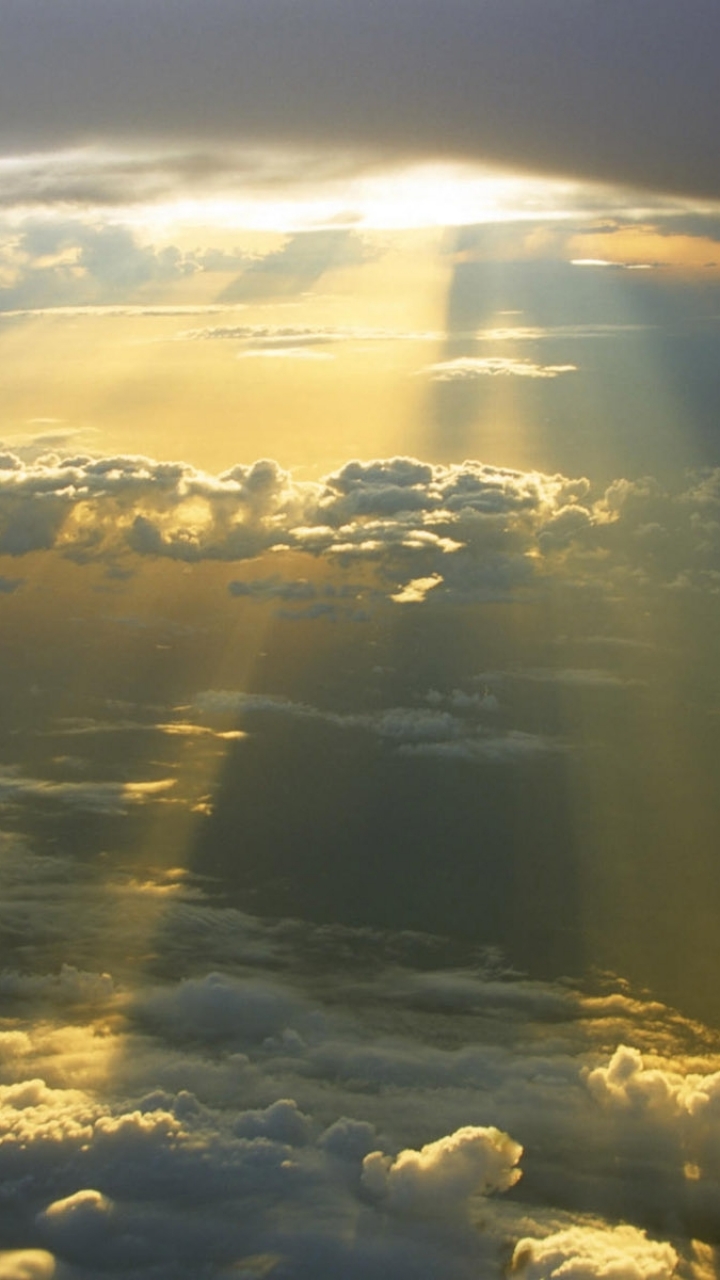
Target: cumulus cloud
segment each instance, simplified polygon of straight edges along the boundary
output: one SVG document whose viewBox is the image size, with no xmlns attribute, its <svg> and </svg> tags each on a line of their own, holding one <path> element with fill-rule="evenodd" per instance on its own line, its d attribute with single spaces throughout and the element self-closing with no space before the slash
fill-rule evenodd
<svg viewBox="0 0 720 1280">
<path fill-rule="evenodd" d="M 678 1256 L 671 1244 L 650 1240 L 644 1231 L 627 1225 L 610 1228 L 576 1226 L 541 1239 L 526 1239 L 518 1241 L 513 1256 L 512 1271 L 527 1280 L 553 1280 L 557 1277 L 567 1277 L 571 1280 L 607 1280 L 621 1276 L 625 1280 L 670 1280 L 678 1263 Z"/>
<path fill-rule="evenodd" d="M 0 1035 L 3 1077 L 0 1093 L 0 1174 L 18 1218 L 13 1243 L 50 1252 L 59 1267 L 132 1277 L 145 1269 L 173 1275 L 219 1274 L 244 1259 L 278 1255 L 300 1275 L 405 1276 L 426 1280 L 500 1274 L 514 1243 L 516 1270 L 539 1278 L 570 1274 L 589 1280 L 629 1274 L 635 1280 L 667 1280 L 686 1241 L 653 1242 L 635 1226 L 612 1229 L 613 1215 L 635 1223 L 669 1205 L 683 1231 L 692 1203 L 661 1176 L 669 1155 L 646 1122 L 621 1149 L 609 1124 L 597 1122 L 596 1104 L 582 1074 L 589 1044 L 602 1045 L 620 1023 L 655 1035 L 669 1012 L 615 991 L 590 999 L 571 987 L 484 975 L 480 970 L 426 972 L 397 964 L 403 939 L 281 921 L 247 922 L 273 949 L 242 960 L 243 977 L 218 972 L 144 988 L 115 1004 L 115 1017 L 69 1028 L 28 1017 Z M 176 944 L 191 943 L 182 963 L 198 968 L 213 945 L 228 959 L 244 927 L 240 913 L 190 905 L 170 926 Z M 324 967 L 298 963 L 300 940 L 329 944 Z M 464 1015 L 457 1043 L 443 1043 L 451 1013 Z M 521 1196 L 496 1196 L 517 1184 L 522 1148 L 526 1146 Z M 103 1049 L 93 1088 L 86 1058 Z M 352 939 L 366 946 L 354 965 L 349 961 Z M 669 1022 L 668 1033 L 683 1038 L 682 1024 Z M 638 1166 L 654 1175 L 638 1180 Z"/>
<path fill-rule="evenodd" d="M 465 1204 L 471 1195 L 507 1190 L 519 1180 L 521 1172 L 517 1167 L 523 1148 L 506 1134 L 494 1128 L 467 1126 L 418 1150 L 405 1149 L 393 1159 L 377 1151 L 367 1154 L 363 1161 L 362 1185 L 370 1195 L 382 1199 L 390 1211 L 416 1213 L 441 1213 L 454 1210 Z"/>
<path fill-rule="evenodd" d="M 684 1115 L 706 1121 L 720 1111 L 720 1071 L 704 1074 L 696 1072 L 680 1072 L 667 1065 L 646 1066 L 642 1053 L 636 1049 L 620 1044 L 607 1066 L 599 1066 L 587 1073 L 587 1083 L 591 1092 L 603 1104 L 627 1110 L 654 1112 L 661 1117 L 676 1117 Z"/>
<path fill-rule="evenodd" d="M 431 596 L 499 598 L 532 579 L 541 536 L 561 511 L 577 508 L 583 512 L 582 528 L 592 521 L 581 500 L 589 490 L 587 481 L 509 471 L 472 462 L 446 467 L 401 458 L 349 463 L 319 483 L 296 481 L 276 463 L 266 460 L 211 476 L 183 463 L 161 463 L 138 457 L 47 456 L 26 464 L 10 453 L 0 456 L 0 553 L 20 556 L 34 550 L 53 548 L 80 561 L 132 553 L 191 562 L 205 559 L 248 560 L 270 550 L 290 547 L 327 560 L 342 572 L 351 562 L 364 562 L 375 571 L 387 596 L 401 595 L 409 582 L 440 577 L 444 580 Z M 555 533 L 547 554 L 555 550 L 559 539 Z M 577 532 L 566 529 L 565 542 Z"/>
<path fill-rule="evenodd" d="M 720 592 L 720 499 L 716 472 L 699 473 L 670 490 L 651 478 L 638 481 L 618 480 L 594 494 L 588 479 L 512 470 L 472 461 L 447 466 L 406 458 L 350 462 L 317 482 L 297 480 L 274 461 L 263 460 L 211 475 L 185 463 L 158 462 L 139 456 L 46 455 L 27 462 L 10 452 L 0 455 L 0 552 L 18 557 L 32 551 L 53 549 L 80 562 L 134 555 L 166 558 L 191 563 L 205 560 L 248 561 L 271 551 L 297 550 L 324 561 L 338 575 L 359 564 L 368 567 L 368 586 L 394 603 L 425 600 L 426 605 L 508 600 L 563 580 L 577 587 L 591 576 L 594 588 Z M 237 596 L 272 595 L 277 588 L 266 578 L 267 586 L 231 586 Z"/>
<path fill-rule="evenodd" d="M 212 973 L 202 979 L 187 979 L 171 991 L 160 991 L 143 996 L 136 1005 L 136 1016 L 161 1028 L 168 1034 L 181 1039 L 197 1039 L 210 1042 L 232 1039 L 242 1042 L 257 1043 L 288 1029 L 312 1028 L 315 1020 L 305 1007 L 281 987 L 270 984 L 237 981 L 218 973 Z"/>
<path fill-rule="evenodd" d="M 270 1140 L 294 1146 L 303 1146 L 309 1141 L 312 1130 L 310 1118 L 302 1113 L 293 1099 L 279 1099 L 263 1110 L 251 1110 L 243 1113 L 235 1125 L 235 1132 L 239 1137 L 252 1138 L 264 1137 Z"/>
<path fill-rule="evenodd" d="M 4 997 L 22 1000 L 48 999 L 63 1005 L 106 1004 L 113 997 L 115 988 L 111 975 L 82 971 L 72 965 L 63 964 L 58 973 L 45 975 L 28 975 L 6 970 L 0 974 L 0 992 Z"/>
</svg>

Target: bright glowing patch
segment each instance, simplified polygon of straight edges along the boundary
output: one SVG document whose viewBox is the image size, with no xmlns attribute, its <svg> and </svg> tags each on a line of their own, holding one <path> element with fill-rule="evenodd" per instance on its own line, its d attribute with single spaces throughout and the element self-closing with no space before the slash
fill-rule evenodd
<svg viewBox="0 0 720 1280">
<path fill-rule="evenodd" d="M 428 577 L 413 579 L 401 590 L 390 597 L 394 602 L 402 604 L 423 602 L 429 592 L 443 581 L 442 575 L 434 574 Z"/>
</svg>

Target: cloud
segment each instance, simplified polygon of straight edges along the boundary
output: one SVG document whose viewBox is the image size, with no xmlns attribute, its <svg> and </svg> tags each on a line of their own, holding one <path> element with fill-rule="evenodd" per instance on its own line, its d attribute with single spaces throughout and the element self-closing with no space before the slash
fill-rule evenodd
<svg viewBox="0 0 720 1280">
<path fill-rule="evenodd" d="M 334 359 L 334 355 L 329 352 L 321 352 L 310 349 L 306 346 L 275 346 L 266 348 L 252 348 L 241 352 L 241 359 L 258 358 L 291 359 L 309 361 L 325 361 Z"/>
<path fill-rule="evenodd" d="M 311 1119 L 302 1113 L 293 1099 L 279 1099 L 264 1110 L 246 1111 L 234 1125 L 235 1132 L 239 1137 L 248 1138 L 265 1137 L 272 1141 L 283 1143 L 292 1146 L 303 1146 L 310 1140 L 312 1129 Z"/>
<path fill-rule="evenodd" d="M 516 730 L 511 730 L 504 734 L 490 734 L 473 738 L 468 737 L 452 742 L 439 742 L 405 745 L 400 748 L 400 755 L 419 757 L 435 757 L 448 760 L 459 760 L 471 763 L 493 762 L 502 763 L 529 760 L 539 756 L 566 750 L 565 744 L 549 737 Z"/>
<path fill-rule="evenodd" d="M 225 730 L 217 731 L 209 726 L 178 720 L 156 723 L 150 721 L 114 720 L 98 720 L 88 717 L 67 717 L 55 722 L 47 732 L 50 736 L 79 737 L 110 734 L 157 733 L 168 737 L 193 738 L 212 738 L 222 741 L 238 740 L 245 736 L 240 730 Z M 65 763 L 71 768 L 78 767 L 77 757 L 67 756 L 54 758 L 54 763 Z"/>
<path fill-rule="evenodd" d="M 412 579 L 403 587 L 401 591 L 390 595 L 390 599 L 399 604 L 416 603 L 422 603 L 426 598 L 429 592 L 443 581 L 442 575 L 434 574 L 427 577 Z"/>
<path fill-rule="evenodd" d="M 55 1258 L 45 1250 L 35 1249 L 20 1250 L 0 1251 L 0 1280 L 50 1280 L 55 1272 Z"/>
<path fill-rule="evenodd" d="M 80 563 L 99 561 L 114 565 L 135 555 L 183 562 L 255 560 L 268 553 L 303 552 L 341 578 L 354 566 L 364 568 L 364 591 L 391 604 L 415 602 L 433 610 L 445 605 L 532 599 L 559 585 L 601 593 L 720 592 L 720 472 L 711 469 L 682 476 L 667 486 L 650 477 L 637 480 L 618 479 L 595 490 L 587 479 L 500 468 L 472 460 L 453 465 L 432 464 L 413 458 L 351 460 L 318 481 L 300 481 L 272 459 L 237 465 L 214 476 L 184 462 L 161 462 L 141 456 L 49 453 L 27 461 L 10 451 L 0 454 L 0 554 L 20 557 L 32 551 L 53 550 Z M 271 594 L 276 588 L 248 586 L 248 599 Z M 308 601 L 313 616 L 330 610 Z M 244 596 L 244 586 L 231 589 Z"/>
<path fill-rule="evenodd" d="M 596 1067 L 587 1074 L 587 1087 L 601 1103 L 616 1108 L 639 1111 L 645 1110 L 663 1117 L 675 1117 L 688 1116 L 706 1122 L 720 1112 L 720 1070 L 709 1074 L 679 1072 L 665 1065 L 646 1067 L 643 1056 L 637 1049 L 620 1044 L 606 1067 Z"/>
<path fill-rule="evenodd" d="M 280 248 L 254 260 L 220 295 L 220 302 L 235 303 L 293 295 L 307 291 L 328 271 L 363 264 L 369 255 L 360 237 L 355 231 L 344 229 L 324 229 L 296 233 L 288 238 Z M 282 347 L 258 347 L 258 352 L 281 351 Z M 285 354 L 290 350 L 297 352 L 303 349 L 299 343 L 295 347 L 285 348 Z"/>
<path fill-rule="evenodd" d="M 0 207 L 33 211 L 55 207 L 64 213 L 89 208 L 100 210 L 177 198 L 181 194 L 192 199 L 227 198 L 229 193 L 246 199 L 248 190 L 274 198 L 280 188 L 298 190 L 306 188 L 309 181 L 336 182 L 357 171 L 347 157 L 322 155 L 252 146 L 187 149 L 130 145 L 126 148 L 91 145 L 41 153 L 17 154 L 0 159 Z M 194 256 L 203 270 L 236 271 L 247 264 L 250 257 L 241 250 L 207 249 Z"/>
<path fill-rule="evenodd" d="M 247 324 L 237 325 L 207 326 L 177 333 L 174 339 L 178 341 L 236 341 L 250 344 L 254 348 L 265 350 L 355 342 L 365 343 L 398 341 L 433 342 L 441 341 L 444 335 L 440 332 L 426 331 L 408 331 L 361 327 L 344 327 L 326 326 L 320 327 Z"/>
<path fill-rule="evenodd" d="M 517 1167 L 523 1148 L 498 1129 L 467 1126 L 416 1151 L 408 1148 L 392 1159 L 377 1151 L 367 1154 L 363 1161 L 362 1184 L 369 1194 L 383 1201 L 391 1212 L 435 1214 L 454 1210 L 463 1205 L 471 1195 L 507 1190 L 519 1180 L 521 1172 Z"/>
<path fill-rule="evenodd" d="M 491 733 L 473 717 L 497 707 L 483 698 L 454 698 L 453 704 L 465 714 L 459 715 L 434 707 L 398 707 L 365 713 L 340 713 L 268 694 L 253 694 L 240 691 L 208 690 L 197 695 L 194 705 L 201 714 L 212 716 L 236 715 L 251 722 L 254 717 L 284 718 L 325 724 L 337 730 L 369 733 L 394 746 L 399 755 L 409 757 L 433 757 L 479 763 L 486 762 L 509 763 L 567 749 L 557 739 L 515 730 Z"/>
<path fill-rule="evenodd" d="M 248 598 L 258 600 L 306 601 L 315 599 L 317 592 L 315 585 L 306 579 L 298 579 L 285 581 L 277 575 L 269 578 L 246 581 L 232 581 L 228 583 L 228 590 L 231 596 L 238 598 Z"/>
<path fill-rule="evenodd" d="M 698 1034 L 669 1011 L 612 989 L 594 998 L 563 985 L 490 976 L 479 969 L 425 971 L 402 959 L 417 954 L 423 939 L 281 921 L 252 920 L 228 909 L 188 903 L 154 938 L 160 966 L 191 968 L 197 976 L 117 992 L 111 1021 L 102 1003 L 52 1023 L 36 1004 L 21 1020 L 16 1002 L 6 1008 L 0 1092 L 0 1173 L 13 1206 L 14 1245 L 49 1251 L 59 1267 L 131 1277 L 145 1270 L 181 1276 L 233 1267 L 257 1276 L 272 1257 L 300 1276 L 346 1275 L 364 1280 L 391 1273 L 412 1280 L 466 1280 L 468 1275 L 500 1276 L 515 1245 L 515 1269 L 538 1279 L 568 1273 L 589 1280 L 628 1274 L 636 1280 L 668 1280 L 677 1260 L 684 1269 L 692 1255 L 685 1231 L 697 1225 L 701 1194 L 683 1175 L 684 1144 L 658 1141 L 657 1122 L 649 1112 L 617 1132 L 587 1086 L 585 1067 L 598 1062 L 617 1031 L 680 1047 Z M 664 1216 L 673 1221 L 673 1246 L 649 1239 L 639 1227 Z M 212 948 L 243 974 L 202 971 Z M 51 975 L 21 975 L 39 996 Z M 255 941 L 255 953 L 233 951 L 244 934 Z M 519 1178 L 520 1142 L 526 1147 L 519 1191 L 504 1198 Z M 428 957 L 437 957 L 439 939 L 425 939 Z"/>
<path fill-rule="evenodd" d="M 553 379 L 563 374 L 577 371 L 577 365 L 542 365 L 529 360 L 506 357 L 478 357 L 465 356 L 447 360 L 427 366 L 424 372 L 430 375 L 433 381 L 444 382 L 466 382 L 485 377 L 510 376 L 535 379 Z"/>
<path fill-rule="evenodd" d="M 114 985 L 112 977 L 106 973 L 101 974 L 81 971 L 72 965 L 63 964 L 58 974 L 38 975 L 28 975 L 6 970 L 0 973 L 0 994 L 7 998 L 23 1000 L 50 1000 L 54 1003 L 66 1005 L 108 1004 L 114 995 Z"/>
<path fill-rule="evenodd" d="M 144 805 L 162 797 L 175 786 L 175 779 L 141 782 L 87 782 L 83 783 L 57 782 L 23 776 L 18 767 L 3 765 L 0 769 L 0 806 L 24 801 L 57 804 L 72 809 L 101 814 L 124 815 L 130 807 Z"/>
<path fill-rule="evenodd" d="M 571 1280 L 610 1280 L 621 1275 L 624 1280 L 670 1280 L 678 1263 L 678 1256 L 671 1244 L 649 1240 L 646 1233 L 632 1226 L 622 1225 L 612 1229 L 580 1226 L 561 1231 L 540 1240 L 527 1239 L 519 1241 L 513 1254 L 512 1271 L 525 1280 L 555 1280 L 559 1277 L 567 1277 Z"/>
<path fill-rule="evenodd" d="M 79 219 L 28 219 L 13 239 L 4 256 L 4 278 L 0 288 L 0 313 L 72 306 L 86 306 L 112 302 L 129 302 L 148 285 L 167 284 L 192 274 L 200 268 L 193 258 L 170 246 L 160 249 L 143 245 L 129 228 L 111 225 L 93 225 Z"/>
<path fill-rule="evenodd" d="M 201 979 L 187 979 L 171 992 L 158 991 L 142 998 L 136 1005 L 136 1016 L 163 1028 L 166 1033 L 181 1039 L 197 1039 L 209 1043 L 226 1040 L 255 1043 L 280 1034 L 289 1027 L 295 1029 L 313 1026 L 313 1019 L 307 1010 L 280 987 L 254 982 L 238 982 L 219 973 L 212 973 Z"/>
<path fill-rule="evenodd" d="M 717 196 L 713 141 L 718 129 L 714 50 L 719 32 L 715 0 L 688 0 L 681 14 L 673 0 L 636 0 L 618 10 L 551 0 L 523 7 L 520 22 L 514 5 L 492 0 L 475 7 L 458 0 L 439 5 L 432 0 L 396 0 L 391 12 L 381 0 L 370 0 L 359 10 L 324 0 L 276 0 L 271 9 L 259 0 L 244 4 L 241 14 L 231 0 L 211 0 L 209 9 L 128 0 L 121 11 L 81 0 L 57 6 L 50 0 L 35 0 L 31 8 L 6 3 L 0 12 L 4 105 L 0 144 L 14 153 L 74 147 L 96 141 L 128 149 L 163 142 L 171 151 L 216 155 L 221 145 L 249 139 L 256 149 L 265 144 L 479 159 L 495 164 Z"/>
<path fill-rule="evenodd" d="M 479 681 L 493 683 L 504 680 L 519 681 L 527 681 L 532 683 L 565 685 L 571 688 L 600 688 L 625 687 L 638 681 L 628 680 L 612 672 L 596 668 L 548 668 L 521 668 L 505 671 L 494 671 L 482 672 L 475 678 Z M 616 641 L 621 645 L 634 646 L 632 641 Z M 599 644 L 603 643 L 602 638 L 596 638 Z"/>
</svg>

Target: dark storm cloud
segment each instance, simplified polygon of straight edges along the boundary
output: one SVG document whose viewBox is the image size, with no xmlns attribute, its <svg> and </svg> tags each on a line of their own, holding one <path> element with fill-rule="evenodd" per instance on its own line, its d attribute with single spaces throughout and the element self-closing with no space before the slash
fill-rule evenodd
<svg viewBox="0 0 720 1280">
<path fill-rule="evenodd" d="M 716 0 L 628 0 L 621 4 L 588 0 L 393 0 L 340 5 L 334 0 L 208 0 L 202 5 L 180 0 L 65 0 L 4 0 L 0 9 L 0 146 L 11 152 L 47 150 L 94 141 L 149 144 L 160 141 L 196 149 L 241 141 L 463 157 L 544 171 L 713 195 L 720 194 L 716 149 L 720 107 L 716 84 L 720 15 Z"/>
</svg>

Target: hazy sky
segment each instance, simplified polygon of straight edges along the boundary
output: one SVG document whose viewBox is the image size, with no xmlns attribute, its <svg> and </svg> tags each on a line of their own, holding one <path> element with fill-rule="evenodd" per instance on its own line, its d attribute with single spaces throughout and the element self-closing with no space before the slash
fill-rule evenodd
<svg viewBox="0 0 720 1280">
<path fill-rule="evenodd" d="M 720 192 L 717 175 L 719 6 L 694 0 L 81 0 L 0 0 L 0 1280 L 501 1280 L 715 1280 L 720 1236 L 720 889 L 717 875 L 720 575 Z"/>
</svg>

